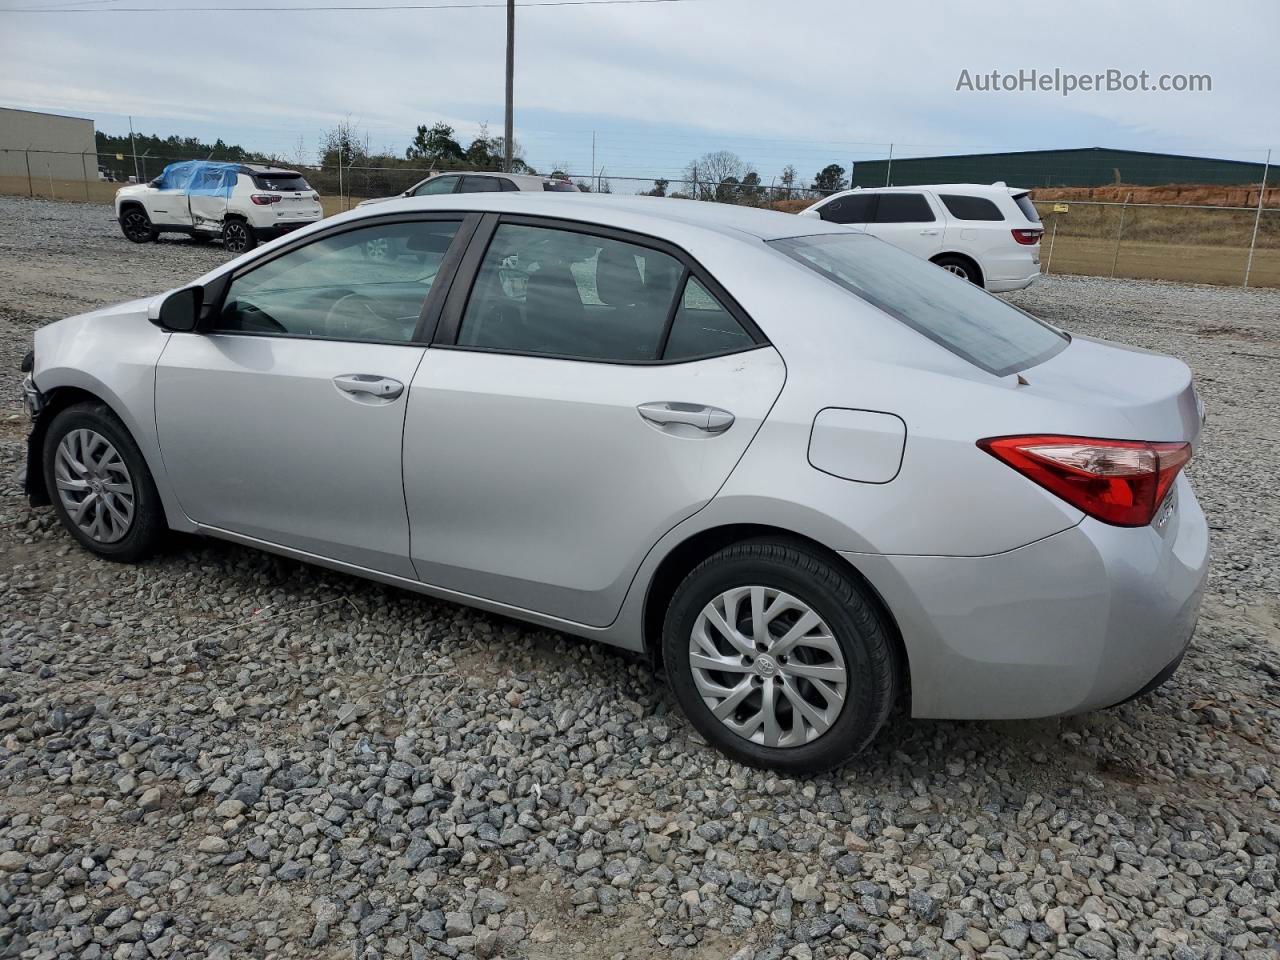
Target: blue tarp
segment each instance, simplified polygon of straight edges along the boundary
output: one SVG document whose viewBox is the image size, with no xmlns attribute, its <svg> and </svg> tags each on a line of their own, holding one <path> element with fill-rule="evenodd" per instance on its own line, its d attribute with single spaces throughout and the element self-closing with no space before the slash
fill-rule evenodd
<svg viewBox="0 0 1280 960">
<path fill-rule="evenodd" d="M 181 191 L 191 195 L 218 196 L 229 199 L 237 181 L 240 164 L 203 161 L 189 161 L 166 165 L 157 181 L 158 188 Z"/>
</svg>

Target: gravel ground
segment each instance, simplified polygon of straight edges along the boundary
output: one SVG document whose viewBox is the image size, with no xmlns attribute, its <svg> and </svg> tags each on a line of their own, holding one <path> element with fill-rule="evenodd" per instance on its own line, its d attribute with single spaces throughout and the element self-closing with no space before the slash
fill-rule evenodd
<svg viewBox="0 0 1280 960">
<path fill-rule="evenodd" d="M 180 539 L 164 557 L 134 568 L 101 562 L 74 546 L 47 510 L 31 511 L 15 488 L 26 429 L 6 388 L 0 429 L 0 955 L 26 958 L 311 957 L 781 958 L 868 957 L 1274 958 L 1280 950 L 1280 759 L 1280 630 L 1277 477 L 1280 473 L 1280 293 L 1082 278 L 1050 278 L 1013 300 L 1069 328 L 1179 355 L 1194 366 L 1210 411 L 1207 443 L 1190 470 L 1215 531 L 1213 574 L 1195 644 L 1176 678 L 1143 701 L 1069 720 L 991 723 L 923 722 L 897 717 L 869 751 L 835 775 L 795 780 L 736 766 L 700 742 L 644 662 L 530 627 L 217 542 Z M 177 284 L 223 259 L 222 250 L 179 240 L 140 248 L 124 241 L 102 207 L 0 199 L 0 365 L 12 372 L 35 326 L 69 313 Z"/>
</svg>

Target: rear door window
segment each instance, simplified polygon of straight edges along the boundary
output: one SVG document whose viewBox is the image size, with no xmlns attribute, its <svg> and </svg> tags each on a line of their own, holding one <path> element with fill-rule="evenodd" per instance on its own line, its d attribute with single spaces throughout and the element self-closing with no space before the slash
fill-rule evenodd
<svg viewBox="0 0 1280 960">
<path fill-rule="evenodd" d="M 858 194 L 833 199 L 819 209 L 819 216 L 825 221 L 843 224 L 859 224 L 869 222 L 876 198 L 874 194 Z"/>
<path fill-rule="evenodd" d="M 869 236 L 851 231 L 834 234 L 800 237 L 771 241 L 771 246 L 940 345 L 991 374 L 1002 377 L 1038 364 L 1064 349 L 1069 340 L 1066 335 L 983 290 L 919 258 Z"/>
<path fill-rule="evenodd" d="M 957 219 L 972 221 L 1002 221 L 1004 218 L 996 204 L 987 198 L 953 194 L 939 194 L 940 199 L 950 214 Z"/>
<path fill-rule="evenodd" d="M 462 185 L 459 192 L 465 193 L 482 192 L 498 192 L 503 189 L 499 178 L 484 176 L 463 176 Z"/>
<path fill-rule="evenodd" d="M 657 360 L 663 336 L 684 267 L 672 256 L 647 247 L 572 230 L 506 223 L 499 225 L 487 249 L 462 316 L 457 341 L 459 346 L 562 358 L 627 363 Z"/>
<path fill-rule="evenodd" d="M 873 223 L 911 223 L 936 221 L 928 202 L 922 194 L 900 193 L 879 193 Z"/>
</svg>

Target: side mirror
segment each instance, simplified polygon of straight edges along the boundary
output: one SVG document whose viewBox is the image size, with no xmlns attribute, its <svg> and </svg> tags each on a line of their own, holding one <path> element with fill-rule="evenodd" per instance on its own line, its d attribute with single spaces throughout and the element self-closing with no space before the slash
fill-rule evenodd
<svg viewBox="0 0 1280 960">
<path fill-rule="evenodd" d="M 172 332 L 193 332 L 197 326 L 203 301 L 203 289 L 197 285 L 174 291 L 166 296 L 153 311 L 151 321 L 163 329 Z"/>
</svg>

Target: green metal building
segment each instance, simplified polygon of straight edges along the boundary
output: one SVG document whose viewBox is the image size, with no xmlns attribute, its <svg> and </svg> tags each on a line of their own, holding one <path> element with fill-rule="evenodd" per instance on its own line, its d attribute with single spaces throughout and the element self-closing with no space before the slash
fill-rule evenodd
<svg viewBox="0 0 1280 960">
<path fill-rule="evenodd" d="M 858 161 L 854 165 L 851 185 L 864 187 L 942 183 L 989 183 L 1000 181 L 1026 188 L 1058 186 L 1091 187 L 1118 184 L 1153 186 L 1179 184 L 1245 185 L 1262 182 L 1264 164 L 1260 163 L 1161 153 L 1089 147 L 1081 148 Z"/>
</svg>

